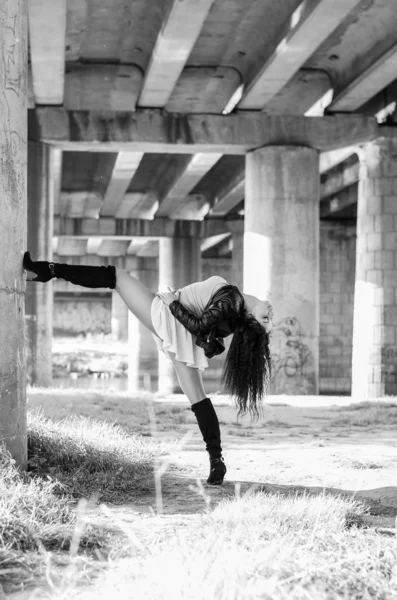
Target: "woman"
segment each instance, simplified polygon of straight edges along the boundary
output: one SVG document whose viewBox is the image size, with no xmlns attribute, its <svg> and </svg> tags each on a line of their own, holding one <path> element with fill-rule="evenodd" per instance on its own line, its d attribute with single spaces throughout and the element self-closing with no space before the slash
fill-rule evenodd
<svg viewBox="0 0 397 600">
<path fill-rule="evenodd" d="M 129 309 L 152 333 L 158 345 L 172 360 L 181 388 L 188 398 L 196 418 L 210 457 L 210 473 L 206 483 L 213 485 L 221 484 L 227 471 L 222 455 L 221 440 L 218 418 L 211 401 L 205 394 L 201 373 L 208 365 L 207 359 L 222 353 L 224 349 L 222 338 L 234 334 L 225 362 L 222 380 L 226 390 L 235 398 L 239 416 L 248 412 L 253 416 L 258 417 L 262 399 L 268 390 L 270 378 L 269 334 L 271 330 L 273 313 L 270 303 L 240 292 L 236 286 L 230 285 L 222 278 L 217 276 L 185 287 L 177 291 L 154 294 L 143 284 L 125 270 L 116 270 L 115 266 L 102 267 L 80 266 L 50 263 L 45 261 L 33 261 L 27 251 L 23 260 L 24 269 L 36 274 L 36 278 L 27 281 L 46 282 L 55 277 L 89 288 L 107 287 L 117 291 Z"/>
</svg>

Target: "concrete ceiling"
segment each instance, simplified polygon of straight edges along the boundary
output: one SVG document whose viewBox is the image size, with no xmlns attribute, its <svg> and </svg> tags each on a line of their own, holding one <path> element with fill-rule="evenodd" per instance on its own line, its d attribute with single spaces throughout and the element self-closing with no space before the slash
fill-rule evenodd
<svg viewBox="0 0 397 600">
<path fill-rule="evenodd" d="M 30 0 L 29 29 L 30 72 L 29 76 L 30 138 L 34 138 L 35 109 L 50 106 L 100 115 L 121 115 L 146 108 L 181 114 L 220 114 L 231 111 L 262 111 L 270 115 L 304 115 L 331 90 L 329 98 L 315 114 L 338 111 L 374 115 L 397 100 L 397 0 L 228 0 Z M 109 151 L 59 150 L 54 175 L 54 216 L 72 219 L 112 217 L 118 219 L 211 219 L 229 217 L 242 212 L 244 196 L 244 156 L 222 152 L 211 156 L 204 153 L 180 154 L 147 152 L 144 148 L 125 149 L 116 145 Z M 353 148 L 351 153 L 331 153 L 322 160 L 322 218 L 351 217 L 355 215 L 355 191 Z M 87 252 L 99 255 L 153 255 L 156 250 L 155 240 L 100 240 L 89 236 L 84 240 L 71 237 L 54 241 L 58 253 L 76 254 Z M 231 244 L 214 236 L 214 248 L 224 253 Z M 211 253 L 211 243 L 206 241 L 205 252 Z M 339 210 L 335 198 L 342 197 Z M 389 121 L 394 121 L 392 109 Z"/>
</svg>

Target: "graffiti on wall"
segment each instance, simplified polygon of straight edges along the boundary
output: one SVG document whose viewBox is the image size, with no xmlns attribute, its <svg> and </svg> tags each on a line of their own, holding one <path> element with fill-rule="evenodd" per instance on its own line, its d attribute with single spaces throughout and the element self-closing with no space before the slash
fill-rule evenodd
<svg viewBox="0 0 397 600">
<path fill-rule="evenodd" d="M 315 363 L 313 353 L 306 342 L 307 340 L 300 322 L 296 317 L 286 317 L 275 325 L 272 332 L 271 345 L 272 369 L 272 380 L 271 393 L 278 394 L 309 394 L 315 392 Z"/>
</svg>

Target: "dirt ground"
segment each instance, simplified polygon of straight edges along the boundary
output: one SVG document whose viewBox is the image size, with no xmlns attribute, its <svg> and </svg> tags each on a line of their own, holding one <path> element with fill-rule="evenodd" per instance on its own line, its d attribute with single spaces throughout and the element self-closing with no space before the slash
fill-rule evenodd
<svg viewBox="0 0 397 600">
<path fill-rule="evenodd" d="M 221 500 L 249 490 L 261 490 L 271 493 L 289 494 L 302 493 L 323 493 L 351 495 L 364 502 L 368 510 L 366 521 L 369 526 L 393 529 L 397 512 L 397 399 L 385 398 L 385 403 L 353 404 L 349 397 L 272 397 L 266 406 L 264 417 L 255 423 L 246 418 L 236 420 L 236 410 L 225 396 L 215 395 L 213 399 L 221 426 L 224 455 L 228 471 L 223 486 L 213 487 L 205 485 L 208 469 L 208 460 L 195 419 L 184 396 L 178 395 L 166 398 L 148 393 L 136 394 L 69 389 L 59 390 L 30 388 L 28 395 L 28 409 L 40 408 L 47 417 L 58 418 L 78 414 L 117 423 L 128 432 L 138 432 L 145 436 L 154 436 L 176 441 L 175 452 L 167 457 L 159 457 L 165 471 L 161 478 L 161 496 L 154 482 L 149 492 L 131 504 L 109 507 L 116 521 L 121 520 L 144 535 L 145 525 L 174 527 L 183 524 Z M 94 507 L 91 518 L 110 521 Z"/>
</svg>

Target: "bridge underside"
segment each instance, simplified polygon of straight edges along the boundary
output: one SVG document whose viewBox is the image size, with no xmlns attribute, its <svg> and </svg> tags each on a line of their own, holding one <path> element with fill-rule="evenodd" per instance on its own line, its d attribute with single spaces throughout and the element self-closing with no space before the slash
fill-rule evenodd
<svg viewBox="0 0 397 600">
<path fill-rule="evenodd" d="M 155 291 L 161 281 L 177 287 L 218 272 L 249 293 L 271 298 L 275 309 L 275 327 L 272 341 L 274 393 L 344 392 L 367 397 L 397 393 L 397 372 L 392 359 L 397 351 L 397 162 L 396 107 L 397 13 L 394 0 L 262 0 L 130 0 L 31 0 L 28 13 L 24 0 L 12 0 L 0 20 L 1 78 L 0 257 L 7 266 L 0 274 L 0 346 L 10 351 L 0 354 L 0 395 L 4 412 L 10 415 L 3 432 L 18 456 L 24 434 L 25 369 L 23 329 L 26 323 L 30 381 L 45 386 L 51 382 L 51 348 L 54 300 L 72 290 L 62 282 L 27 288 L 25 303 L 21 259 L 27 244 L 35 258 L 95 264 L 113 263 L 139 276 Z M 137 324 L 114 297 L 112 319 L 120 335 L 128 329 L 136 340 Z M 129 374 L 132 388 L 140 382 L 139 347 L 136 343 Z M 176 385 L 171 372 L 161 363 L 159 388 L 170 390 Z"/>
</svg>

